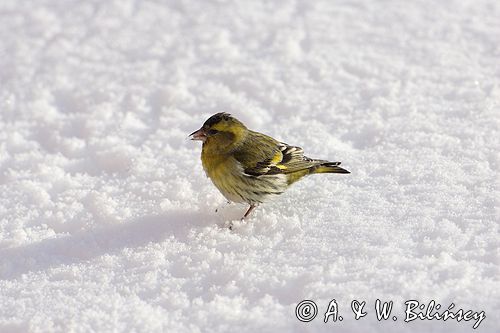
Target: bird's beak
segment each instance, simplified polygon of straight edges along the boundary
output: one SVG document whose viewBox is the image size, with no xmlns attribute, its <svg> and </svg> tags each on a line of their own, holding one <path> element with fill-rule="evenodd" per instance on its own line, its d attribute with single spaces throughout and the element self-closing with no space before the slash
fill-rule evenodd
<svg viewBox="0 0 500 333">
<path fill-rule="evenodd" d="M 205 142 L 207 138 L 207 135 L 204 129 L 202 128 L 194 132 L 189 135 L 190 139 L 193 140 L 201 141 Z"/>
</svg>

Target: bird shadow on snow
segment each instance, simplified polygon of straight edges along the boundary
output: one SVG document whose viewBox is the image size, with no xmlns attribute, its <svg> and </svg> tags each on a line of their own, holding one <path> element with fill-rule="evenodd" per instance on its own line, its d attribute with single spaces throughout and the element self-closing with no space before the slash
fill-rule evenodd
<svg viewBox="0 0 500 333">
<path fill-rule="evenodd" d="M 160 242 L 172 236 L 181 242 L 185 242 L 191 229 L 201 226 L 204 220 L 200 212 L 178 211 L 162 215 L 143 216 L 123 223 L 118 223 L 88 230 L 80 231 L 58 238 L 45 239 L 39 242 L 13 248 L 0 249 L 0 280 L 13 279 L 27 273 L 41 271 L 57 266 L 73 264 L 83 262 L 102 255 L 111 254 L 126 248 L 133 248 L 145 245 L 152 242 Z"/>
</svg>

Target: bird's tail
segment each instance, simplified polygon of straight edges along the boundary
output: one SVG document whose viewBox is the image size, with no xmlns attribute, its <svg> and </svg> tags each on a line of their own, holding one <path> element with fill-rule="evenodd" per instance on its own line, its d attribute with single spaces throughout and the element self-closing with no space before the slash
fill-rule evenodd
<svg viewBox="0 0 500 333">
<path fill-rule="evenodd" d="M 348 174 L 351 172 L 347 170 L 340 167 L 338 166 L 342 163 L 340 162 L 327 162 L 320 164 L 313 167 L 310 170 L 311 173 L 335 173 Z"/>
</svg>

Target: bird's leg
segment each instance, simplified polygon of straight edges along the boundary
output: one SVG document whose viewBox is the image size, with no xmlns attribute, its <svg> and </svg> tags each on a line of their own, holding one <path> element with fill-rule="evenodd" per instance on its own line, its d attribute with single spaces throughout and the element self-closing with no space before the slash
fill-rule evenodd
<svg viewBox="0 0 500 333">
<path fill-rule="evenodd" d="M 241 220 L 242 220 L 246 219 L 249 215 L 257 206 L 256 204 L 251 204 L 250 206 L 244 215 Z"/>
<path fill-rule="evenodd" d="M 251 204 L 250 206 L 244 215 L 241 219 L 241 221 L 244 221 L 250 214 L 256 207 L 257 209 L 258 204 Z M 233 223 L 232 220 L 229 224 L 229 230 L 233 230 Z"/>
</svg>

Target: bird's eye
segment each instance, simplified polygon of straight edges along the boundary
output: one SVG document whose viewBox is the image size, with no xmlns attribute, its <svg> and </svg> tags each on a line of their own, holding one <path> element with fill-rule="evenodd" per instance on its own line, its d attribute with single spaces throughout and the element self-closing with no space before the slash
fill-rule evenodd
<svg viewBox="0 0 500 333">
<path fill-rule="evenodd" d="M 214 135 L 218 133 L 218 131 L 214 129 L 211 129 L 207 131 L 207 134 L 210 135 Z"/>
</svg>

